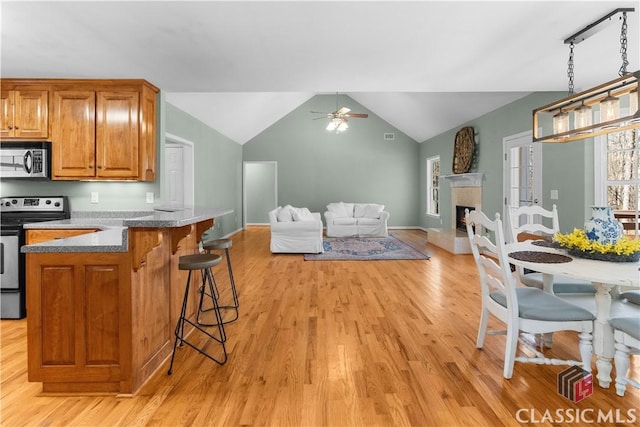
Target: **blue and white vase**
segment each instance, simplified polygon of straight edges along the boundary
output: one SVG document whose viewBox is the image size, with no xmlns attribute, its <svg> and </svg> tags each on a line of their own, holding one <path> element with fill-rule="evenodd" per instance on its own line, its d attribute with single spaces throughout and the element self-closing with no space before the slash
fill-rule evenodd
<svg viewBox="0 0 640 427">
<path fill-rule="evenodd" d="M 607 206 L 592 206 L 592 216 L 584 225 L 584 230 L 586 235 L 590 240 L 605 244 L 616 244 L 623 234 L 623 227 L 621 223 L 615 219 L 612 208 Z"/>
</svg>

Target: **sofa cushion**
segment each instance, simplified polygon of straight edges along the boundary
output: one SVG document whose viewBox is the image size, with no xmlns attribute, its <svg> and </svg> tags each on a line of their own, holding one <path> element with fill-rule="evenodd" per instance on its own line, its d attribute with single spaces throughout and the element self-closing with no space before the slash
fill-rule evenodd
<svg viewBox="0 0 640 427">
<path fill-rule="evenodd" d="M 384 205 L 376 204 L 355 204 L 354 217 L 360 218 L 360 217 L 376 219 L 380 217 L 380 213 L 384 210 Z"/>
<path fill-rule="evenodd" d="M 360 217 L 362 218 L 357 218 L 357 221 L 358 225 L 376 225 L 380 224 L 380 219 L 378 218 L 372 218 Z"/>
<path fill-rule="evenodd" d="M 277 218 L 279 222 L 292 222 L 293 220 L 292 212 L 291 210 L 292 206 L 290 205 L 286 205 L 286 206 L 279 210 L 277 214 Z"/>
<path fill-rule="evenodd" d="M 333 224 L 337 225 L 356 225 L 357 221 L 355 218 L 341 217 L 337 217 L 339 218 L 334 218 Z"/>
<path fill-rule="evenodd" d="M 314 221 L 315 219 L 314 217 L 308 208 L 304 207 L 303 208 L 299 208 L 291 207 L 291 213 L 294 221 Z"/>
<path fill-rule="evenodd" d="M 333 213 L 334 217 L 334 218 L 338 218 L 351 217 L 354 215 L 349 215 L 345 207 L 343 202 L 338 202 L 334 203 L 329 203 L 327 206 L 327 210 L 332 213 Z"/>
</svg>

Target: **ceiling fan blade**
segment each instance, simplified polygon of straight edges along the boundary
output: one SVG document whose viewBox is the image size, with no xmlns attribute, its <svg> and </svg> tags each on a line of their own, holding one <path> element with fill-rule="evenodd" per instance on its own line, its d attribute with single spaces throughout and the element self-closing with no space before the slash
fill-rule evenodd
<svg viewBox="0 0 640 427">
<path fill-rule="evenodd" d="M 349 113 L 344 115 L 347 117 L 352 118 L 368 118 L 368 114 L 360 113 Z"/>
<path fill-rule="evenodd" d="M 310 112 L 310 113 L 317 114 L 325 114 L 323 115 L 333 114 L 331 113 L 325 112 L 311 111 Z"/>
<path fill-rule="evenodd" d="M 340 115 L 342 115 L 347 113 L 352 110 L 346 107 L 343 107 L 339 109 L 333 114 Z"/>
</svg>

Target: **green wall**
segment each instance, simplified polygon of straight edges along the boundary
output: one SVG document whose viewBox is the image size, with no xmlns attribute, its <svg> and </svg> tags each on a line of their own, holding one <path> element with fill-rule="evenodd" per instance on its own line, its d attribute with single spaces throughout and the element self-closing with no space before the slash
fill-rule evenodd
<svg viewBox="0 0 640 427">
<path fill-rule="evenodd" d="M 233 233 L 242 227 L 242 146 L 209 127 L 197 119 L 174 106 L 165 102 L 166 115 L 165 132 L 182 138 L 194 143 L 195 171 L 194 170 L 195 181 L 194 192 L 196 205 L 209 206 L 234 209 L 234 213 L 216 219 L 215 229 L 211 237 L 215 238 Z"/>
<path fill-rule="evenodd" d="M 367 202 L 384 204 L 390 213 L 389 226 L 418 227 L 419 155 L 419 144 L 347 96 L 340 95 L 339 105 L 349 107 L 353 112 L 368 113 L 368 119 L 350 119 L 348 131 L 338 134 L 325 130 L 327 118 L 312 120 L 321 115 L 309 113 L 315 111 L 331 112 L 336 110 L 336 95 L 316 95 L 248 142 L 243 147 L 243 161 L 278 161 L 278 205 L 290 204 L 299 207 L 308 207 L 311 211 L 324 213 L 329 202 Z M 395 132 L 395 141 L 384 141 L 383 133 Z"/>
<path fill-rule="evenodd" d="M 441 183 L 441 225 L 439 219 L 425 215 L 426 158 L 440 154 L 442 175 L 452 174 L 453 147 L 456 133 L 462 126 L 473 126 L 476 134 L 477 152 L 471 172 L 484 172 L 482 200 L 482 210 L 490 216 L 497 212 L 503 213 L 503 138 L 527 131 L 532 129 L 532 110 L 566 95 L 563 93 L 546 92 L 532 94 L 439 135 L 420 144 L 420 170 L 419 174 L 420 226 L 425 228 L 434 227 L 442 227 L 447 228 L 451 226 L 451 187 L 445 179 Z M 561 231 L 566 232 L 583 225 L 589 211 L 588 206 L 593 203 L 593 141 L 588 139 L 564 144 L 543 143 L 543 185 L 543 194 L 542 207 L 549 208 L 555 203 L 558 209 Z M 558 189 L 560 199 L 551 201 L 550 196 L 550 189 Z"/>
<path fill-rule="evenodd" d="M 310 111 L 335 111 L 335 95 L 319 95 L 312 98 L 242 146 L 210 128 L 200 121 L 165 101 L 162 93 L 159 118 L 158 181 L 151 183 L 129 182 L 38 182 L 0 181 L 0 195 L 69 195 L 73 210 L 149 210 L 153 206 L 145 202 L 146 192 L 154 192 L 156 205 L 162 203 L 164 148 L 164 134 L 169 133 L 193 142 L 195 151 L 195 204 L 233 208 L 235 213 L 220 218 L 214 231 L 215 237 L 231 234 L 242 227 L 242 161 L 278 161 L 278 201 L 280 205 L 291 204 L 323 213 L 327 203 L 338 201 L 383 203 L 391 214 L 389 225 L 400 227 L 451 227 L 451 190 L 446 180 L 441 185 L 441 220 L 425 214 L 425 158 L 439 154 L 441 159 L 441 174 L 451 174 L 453 144 L 456 132 L 463 126 L 473 126 L 476 133 L 477 153 L 472 172 L 484 172 L 482 207 L 486 213 L 502 212 L 502 162 L 503 138 L 530 130 L 532 109 L 564 96 L 560 93 L 535 93 L 457 127 L 419 144 L 347 96 L 340 96 L 340 106 L 347 106 L 356 112 L 369 113 L 369 119 L 351 119 L 349 130 L 338 135 L 325 130 L 327 119 L 314 120 Z M 593 202 L 593 140 L 588 139 L 564 144 L 543 144 L 543 206 L 548 208 L 555 202 L 558 207 L 562 232 L 581 226 L 590 213 L 589 207 Z M 91 191 L 99 191 L 100 204 L 90 204 Z M 551 188 L 559 190 L 559 200 L 552 201 L 549 196 Z M 383 133 L 395 132 L 395 141 L 384 141 Z"/>
</svg>

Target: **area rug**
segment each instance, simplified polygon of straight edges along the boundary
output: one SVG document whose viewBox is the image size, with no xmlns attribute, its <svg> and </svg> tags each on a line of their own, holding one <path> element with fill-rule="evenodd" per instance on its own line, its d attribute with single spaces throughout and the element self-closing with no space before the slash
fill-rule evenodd
<svg viewBox="0 0 640 427">
<path fill-rule="evenodd" d="M 309 261 L 324 260 L 425 260 L 431 257 L 415 249 L 409 245 L 392 236 L 385 238 L 379 238 L 375 237 L 369 238 L 344 237 L 340 238 L 325 237 L 323 241 L 324 253 L 320 254 L 305 254 L 304 259 Z"/>
</svg>

